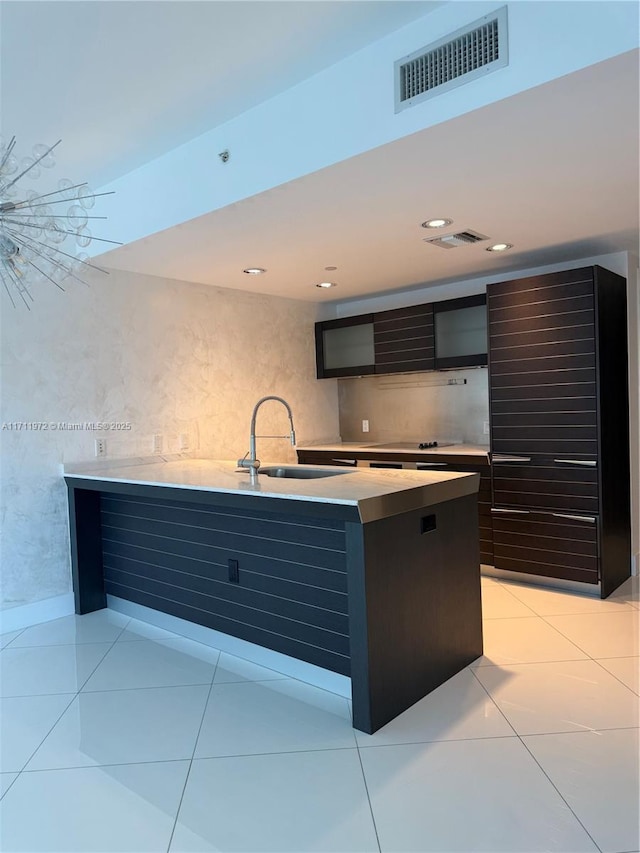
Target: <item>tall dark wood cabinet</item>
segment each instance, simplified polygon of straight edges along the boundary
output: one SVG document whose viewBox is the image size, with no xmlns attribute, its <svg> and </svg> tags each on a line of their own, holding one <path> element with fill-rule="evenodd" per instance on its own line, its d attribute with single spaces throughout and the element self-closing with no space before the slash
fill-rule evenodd
<svg viewBox="0 0 640 853">
<path fill-rule="evenodd" d="M 626 305 L 626 280 L 597 266 L 488 285 L 489 372 L 492 464 L 494 567 L 501 569 L 601 585 L 601 597 L 606 597 L 630 575 L 630 490 L 628 373 Z"/>
</svg>

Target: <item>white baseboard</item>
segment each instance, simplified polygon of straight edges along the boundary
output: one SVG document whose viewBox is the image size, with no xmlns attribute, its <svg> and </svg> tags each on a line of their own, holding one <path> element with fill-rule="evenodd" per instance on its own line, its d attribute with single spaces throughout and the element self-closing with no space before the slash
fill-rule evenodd
<svg viewBox="0 0 640 853">
<path fill-rule="evenodd" d="M 71 592 L 32 603 L 9 608 L 0 611 L 0 632 L 5 633 L 18 630 L 73 614 L 75 611 L 74 594 Z"/>
<path fill-rule="evenodd" d="M 265 667 L 339 695 L 351 700 L 351 679 L 317 666 L 217 631 L 111 595 L 107 595 L 108 607 L 131 617 L 144 621 Z"/>
</svg>

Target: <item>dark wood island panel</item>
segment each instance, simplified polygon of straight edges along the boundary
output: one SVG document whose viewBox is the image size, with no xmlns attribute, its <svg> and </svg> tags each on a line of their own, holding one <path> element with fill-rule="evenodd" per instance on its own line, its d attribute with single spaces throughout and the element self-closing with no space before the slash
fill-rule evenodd
<svg viewBox="0 0 640 853">
<path fill-rule="evenodd" d="M 351 677 L 354 727 L 373 733 L 482 654 L 477 498 L 473 494 L 362 524 L 356 507 L 342 504 L 260 497 L 67 476 L 76 613 L 86 613 L 105 607 L 108 593 Z"/>
</svg>

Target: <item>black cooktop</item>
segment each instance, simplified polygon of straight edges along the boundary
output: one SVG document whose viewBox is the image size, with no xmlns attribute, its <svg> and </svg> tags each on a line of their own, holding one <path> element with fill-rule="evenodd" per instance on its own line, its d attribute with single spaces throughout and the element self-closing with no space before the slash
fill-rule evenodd
<svg viewBox="0 0 640 853">
<path fill-rule="evenodd" d="M 390 442 L 373 445 L 377 448 L 382 449 L 395 449 L 410 450 L 421 449 L 419 450 L 438 448 L 442 447 L 453 446 L 453 442 L 441 442 L 434 440 L 435 441 L 413 442 Z"/>
</svg>

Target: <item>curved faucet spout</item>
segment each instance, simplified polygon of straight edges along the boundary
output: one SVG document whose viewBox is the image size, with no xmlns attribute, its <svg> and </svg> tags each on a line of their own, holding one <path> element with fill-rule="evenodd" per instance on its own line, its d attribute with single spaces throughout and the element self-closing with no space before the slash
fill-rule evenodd
<svg viewBox="0 0 640 853">
<path fill-rule="evenodd" d="M 268 395 L 258 400 L 253 410 L 250 427 L 250 447 L 248 457 L 238 461 L 238 467 L 243 468 L 247 468 L 250 472 L 252 481 L 257 480 L 257 474 L 260 463 L 256 455 L 256 441 L 257 437 L 268 438 L 290 438 L 292 446 L 295 446 L 296 440 L 292 411 L 290 406 L 286 400 L 281 397 L 273 395 Z M 291 427 L 289 436 L 256 436 L 256 420 L 258 411 L 262 404 L 270 400 L 278 401 L 283 404 L 287 411 Z"/>
</svg>

